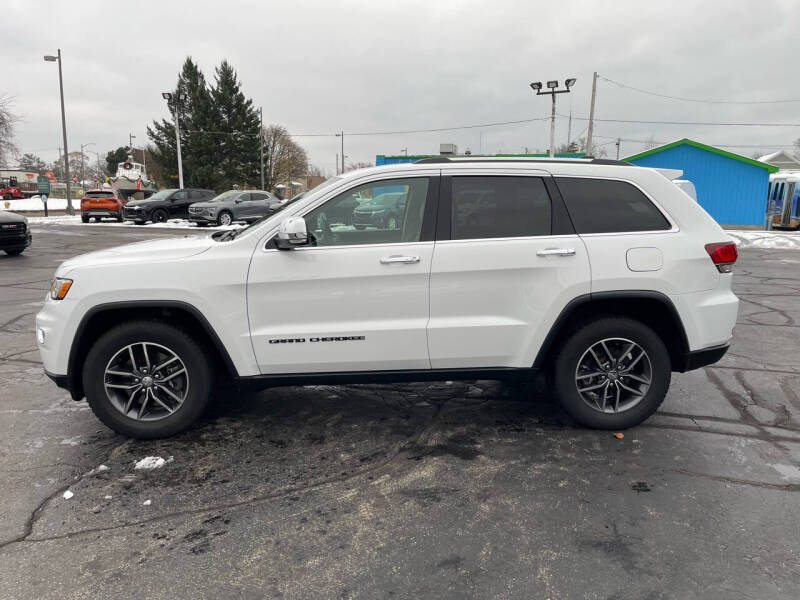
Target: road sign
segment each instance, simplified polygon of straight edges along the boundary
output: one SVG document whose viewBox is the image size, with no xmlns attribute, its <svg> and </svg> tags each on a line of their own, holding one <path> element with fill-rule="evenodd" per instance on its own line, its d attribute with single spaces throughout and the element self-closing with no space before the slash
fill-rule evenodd
<svg viewBox="0 0 800 600">
<path fill-rule="evenodd" d="M 51 192 L 51 187 L 49 177 L 41 175 L 37 177 L 37 192 L 41 195 L 49 195 Z"/>
<path fill-rule="evenodd" d="M 78 179 L 77 175 L 73 175 L 72 178 L 72 183 L 77 185 Z"/>
</svg>

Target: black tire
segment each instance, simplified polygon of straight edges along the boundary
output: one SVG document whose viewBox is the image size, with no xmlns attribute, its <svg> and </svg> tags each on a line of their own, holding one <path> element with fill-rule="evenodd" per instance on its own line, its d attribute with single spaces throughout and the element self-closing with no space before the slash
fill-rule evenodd
<svg viewBox="0 0 800 600">
<path fill-rule="evenodd" d="M 162 209 L 156 209 L 152 215 L 152 219 L 153 223 L 166 223 L 168 218 L 167 212 Z"/>
<path fill-rule="evenodd" d="M 24 248 L 19 248 L 17 249 L 6 249 L 5 251 L 7 255 L 11 256 L 15 256 L 20 254 L 26 249 Z"/>
<path fill-rule="evenodd" d="M 360 231 L 365 229 L 365 226 L 363 225 L 354 225 L 355 229 Z"/>
<path fill-rule="evenodd" d="M 98 223 L 102 221 L 101 217 L 94 217 L 94 221 Z"/>
<path fill-rule="evenodd" d="M 231 212 L 227 211 L 221 211 L 217 218 L 217 226 L 229 225 L 233 223 L 233 216 Z M 231 219 L 228 223 L 222 223 L 225 218 Z"/>
<path fill-rule="evenodd" d="M 118 433 L 137 439 L 151 439 L 171 436 L 187 429 L 200 417 L 208 404 L 213 382 L 212 371 L 204 347 L 182 330 L 161 322 L 147 321 L 130 321 L 119 325 L 108 331 L 99 338 L 86 356 L 82 376 L 83 385 L 89 405 L 97 417 L 107 426 Z M 104 379 L 106 366 L 115 354 L 127 346 L 138 342 L 159 344 L 171 350 L 184 363 L 188 380 L 186 398 L 174 413 L 155 421 L 142 421 L 129 417 L 113 406 L 105 390 Z"/>
<path fill-rule="evenodd" d="M 209 224 L 208 223 L 204 222 L 196 222 L 197 227 L 205 227 Z"/>
<path fill-rule="evenodd" d="M 124 219 L 122 213 L 119 213 L 116 217 L 116 221 L 122 223 Z"/>
<path fill-rule="evenodd" d="M 134 221 L 135 225 L 145 225 L 146 223 L 146 221 L 140 220 L 136 220 Z"/>
<path fill-rule="evenodd" d="M 4 196 L 4 200 L 12 200 L 12 198 L 13 198 L 11 194 L 5 194 Z"/>
<path fill-rule="evenodd" d="M 82 214 L 81 216 L 81 220 L 84 224 L 89 222 L 90 219 L 88 215 Z"/>
<path fill-rule="evenodd" d="M 611 430 L 621 430 L 640 424 L 659 408 L 668 390 L 671 377 L 671 361 L 664 343 L 653 330 L 639 321 L 622 317 L 608 317 L 586 323 L 572 333 L 561 348 L 555 360 L 555 382 L 556 394 L 562 406 L 576 421 L 589 428 Z M 591 406 L 581 395 L 576 384 L 576 378 L 579 362 L 593 345 L 610 338 L 620 338 L 635 343 L 646 352 L 650 367 L 649 387 L 638 402 L 627 409 L 616 412 L 604 412 Z M 613 380 L 619 377 L 617 367 L 613 367 Z M 596 380 L 585 380 L 589 384 Z"/>
</svg>

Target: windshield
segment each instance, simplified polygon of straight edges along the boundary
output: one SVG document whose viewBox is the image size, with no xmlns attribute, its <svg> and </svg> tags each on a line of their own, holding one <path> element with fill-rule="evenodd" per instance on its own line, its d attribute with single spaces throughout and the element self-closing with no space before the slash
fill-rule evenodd
<svg viewBox="0 0 800 600">
<path fill-rule="evenodd" d="M 169 189 L 165 190 L 162 190 L 150 196 L 147 200 L 157 200 L 164 199 L 170 196 L 173 192 L 178 191 L 175 189 Z"/>
<path fill-rule="evenodd" d="M 302 193 L 282 204 L 273 206 L 267 215 L 256 220 L 250 224 L 242 228 L 224 231 L 219 237 L 214 236 L 217 241 L 226 241 L 253 230 L 253 226 L 273 218 L 277 214 L 281 212 L 301 199 L 305 200 L 322 192 L 327 188 L 342 180 L 340 177 L 332 177 L 313 188 Z"/>
<path fill-rule="evenodd" d="M 109 198 L 113 198 L 114 196 L 113 192 L 87 192 L 85 197 L 98 198 L 104 197 Z"/>
<path fill-rule="evenodd" d="M 223 202 L 234 199 L 243 192 L 236 190 L 229 190 L 229 191 L 222 193 L 211 199 L 206 202 Z"/>
<path fill-rule="evenodd" d="M 404 194 L 381 194 L 372 199 L 365 202 L 365 204 L 373 206 L 377 205 L 382 206 L 393 203 L 399 197 Z"/>
</svg>

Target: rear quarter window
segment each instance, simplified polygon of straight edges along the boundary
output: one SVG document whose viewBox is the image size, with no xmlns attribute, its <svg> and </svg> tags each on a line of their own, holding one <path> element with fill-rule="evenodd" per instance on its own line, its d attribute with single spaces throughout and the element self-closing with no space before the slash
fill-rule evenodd
<svg viewBox="0 0 800 600">
<path fill-rule="evenodd" d="M 554 180 L 562 195 L 576 230 L 579 234 L 670 230 L 671 225 L 657 207 L 636 186 L 624 181 L 588 178 L 558 177 Z"/>
</svg>

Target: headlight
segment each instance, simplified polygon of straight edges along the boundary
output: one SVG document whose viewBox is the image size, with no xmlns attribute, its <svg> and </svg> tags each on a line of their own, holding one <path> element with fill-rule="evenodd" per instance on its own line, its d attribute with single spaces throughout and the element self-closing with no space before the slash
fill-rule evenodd
<svg viewBox="0 0 800 600">
<path fill-rule="evenodd" d="M 49 293 L 52 300 L 62 300 L 67 294 L 74 280 L 63 278 L 55 278 L 51 285 Z"/>
</svg>

